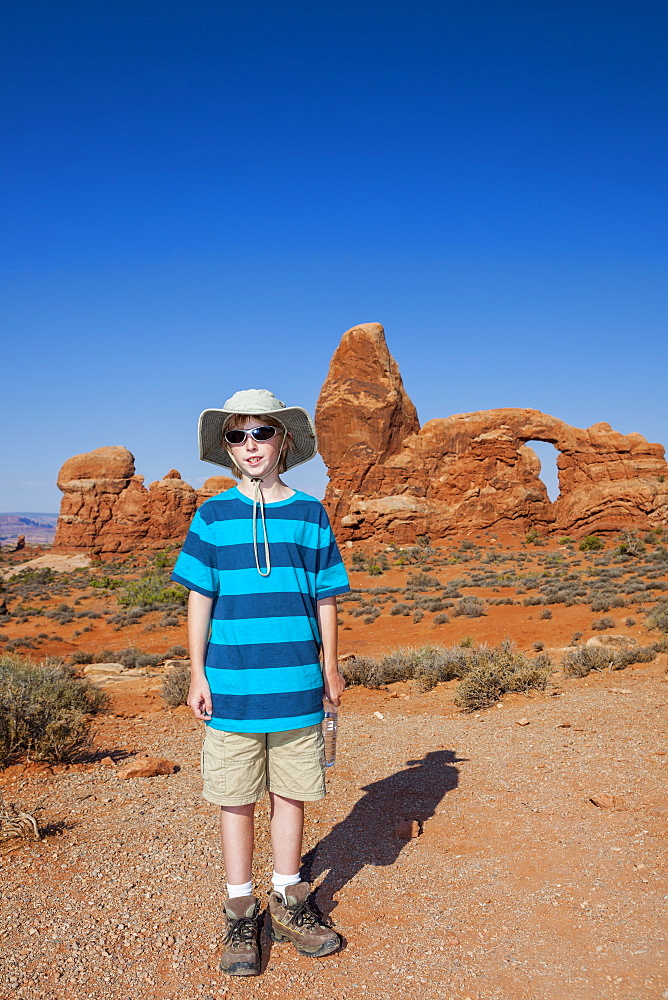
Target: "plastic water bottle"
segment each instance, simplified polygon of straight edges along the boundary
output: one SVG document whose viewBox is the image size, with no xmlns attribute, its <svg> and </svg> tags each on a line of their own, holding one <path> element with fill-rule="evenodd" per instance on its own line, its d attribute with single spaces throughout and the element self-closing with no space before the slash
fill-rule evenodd
<svg viewBox="0 0 668 1000">
<path fill-rule="evenodd" d="M 322 730 L 324 739 L 325 761 L 326 768 L 335 765 L 336 755 L 336 746 L 338 723 L 338 708 L 325 698 L 323 701 L 324 717 L 322 724 Z"/>
</svg>

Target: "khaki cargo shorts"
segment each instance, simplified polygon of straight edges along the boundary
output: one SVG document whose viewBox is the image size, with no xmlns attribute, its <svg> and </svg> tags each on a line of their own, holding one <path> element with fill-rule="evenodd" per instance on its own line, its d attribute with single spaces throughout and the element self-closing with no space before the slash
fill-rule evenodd
<svg viewBox="0 0 668 1000">
<path fill-rule="evenodd" d="M 201 768 L 203 779 L 203 797 L 211 803 L 222 806 L 245 805 L 258 801 L 268 790 L 284 797 L 302 801 L 315 801 L 325 797 L 325 779 L 324 743 L 320 724 L 289 731 L 272 733 L 230 733 L 207 727 L 201 754 Z"/>
</svg>

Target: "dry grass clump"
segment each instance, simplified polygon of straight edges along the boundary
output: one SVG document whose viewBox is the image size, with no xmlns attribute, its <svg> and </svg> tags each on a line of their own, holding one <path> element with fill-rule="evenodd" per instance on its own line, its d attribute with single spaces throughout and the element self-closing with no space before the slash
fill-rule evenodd
<svg viewBox="0 0 668 1000">
<path fill-rule="evenodd" d="M 0 842 L 14 841 L 30 839 L 39 841 L 41 837 L 37 821 L 32 814 L 17 810 L 14 804 L 7 807 L 0 795 Z M 0 847 L 0 854 L 6 853 L 13 848 L 6 848 Z"/>
<path fill-rule="evenodd" d="M 161 694 L 163 698 L 170 707 L 176 707 L 187 703 L 187 698 L 190 682 L 190 661 L 184 661 L 179 663 L 174 664 L 165 675 L 161 689 Z"/>
<path fill-rule="evenodd" d="M 110 662 L 119 663 L 128 669 L 157 666 L 162 658 L 159 654 L 146 653 L 135 647 L 128 647 L 124 649 L 118 650 L 104 649 L 96 658 L 96 662 Z"/>
<path fill-rule="evenodd" d="M 617 649 L 598 646 L 582 646 L 573 651 L 566 654 L 561 663 L 561 667 L 567 676 L 582 677 L 593 671 L 612 670 L 621 670 L 635 663 L 644 663 L 653 661 L 658 653 L 663 651 L 664 643 L 657 643 L 644 647 L 634 647 L 623 649 Z"/>
<path fill-rule="evenodd" d="M 477 710 L 496 701 L 501 694 L 510 691 L 544 690 L 551 670 L 547 657 L 529 658 L 517 651 L 511 643 L 505 642 L 497 647 L 485 647 L 459 646 L 455 647 L 431 646 L 399 649 L 380 658 L 356 657 L 348 659 L 341 667 L 347 684 L 362 684 L 371 688 L 380 688 L 397 681 L 413 680 L 421 691 L 428 691 L 438 683 L 459 678 L 460 682 L 455 697 L 455 704 L 467 711 Z"/>
<path fill-rule="evenodd" d="M 647 616 L 647 624 L 649 628 L 660 629 L 661 631 L 668 632 L 668 601 L 661 601 L 651 610 Z"/>
<path fill-rule="evenodd" d="M 91 714 L 101 710 L 106 704 L 106 695 L 87 681 L 75 678 L 71 668 L 61 665 L 37 665 L 13 655 L 2 655 L 0 659 L 0 767 L 4 767 L 21 757 L 58 762 L 73 760 L 91 746 Z"/>
<path fill-rule="evenodd" d="M 501 695 L 508 692 L 527 692 L 531 690 L 545 690 L 552 670 L 549 659 L 544 653 L 532 659 L 517 650 L 512 643 L 507 641 L 494 648 L 482 646 L 468 650 L 469 669 L 458 686 L 454 700 L 456 705 L 467 711 L 474 711 L 484 708 L 498 700 Z"/>
</svg>

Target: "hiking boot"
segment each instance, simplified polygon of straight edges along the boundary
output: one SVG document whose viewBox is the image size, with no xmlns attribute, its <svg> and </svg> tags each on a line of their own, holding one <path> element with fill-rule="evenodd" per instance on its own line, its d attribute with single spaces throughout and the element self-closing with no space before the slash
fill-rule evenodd
<svg viewBox="0 0 668 1000">
<path fill-rule="evenodd" d="M 311 888 L 307 881 L 285 887 L 287 904 L 281 894 L 274 891 L 269 892 L 270 936 L 275 943 L 290 939 L 299 953 L 312 957 L 321 957 L 338 949 L 341 943 L 340 937 L 333 929 L 322 922 L 310 906 L 309 899 Z"/>
<path fill-rule="evenodd" d="M 260 953 L 258 923 L 259 901 L 251 895 L 226 900 L 224 907 L 226 931 L 223 941 L 224 948 L 219 967 L 222 972 L 232 975 L 248 976 L 260 974 Z"/>
</svg>

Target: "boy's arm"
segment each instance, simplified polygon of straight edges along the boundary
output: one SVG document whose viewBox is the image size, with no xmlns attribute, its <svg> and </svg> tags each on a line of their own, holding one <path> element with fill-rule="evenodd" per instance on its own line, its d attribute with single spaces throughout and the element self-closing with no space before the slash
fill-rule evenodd
<svg viewBox="0 0 668 1000">
<path fill-rule="evenodd" d="M 323 678 L 325 690 L 325 697 L 336 706 L 341 704 L 341 696 L 345 687 L 345 681 L 339 671 L 338 664 L 337 640 L 338 634 L 338 614 L 336 597 L 328 597 L 317 601 L 317 615 L 322 644 L 323 660 Z"/>
<path fill-rule="evenodd" d="M 212 701 L 210 689 L 204 673 L 204 665 L 209 633 L 213 599 L 191 590 L 188 603 L 188 635 L 191 669 L 191 679 L 187 702 L 197 719 L 208 722 L 212 717 Z"/>
</svg>

